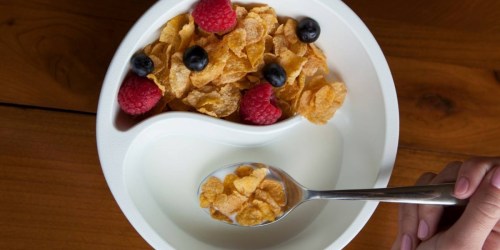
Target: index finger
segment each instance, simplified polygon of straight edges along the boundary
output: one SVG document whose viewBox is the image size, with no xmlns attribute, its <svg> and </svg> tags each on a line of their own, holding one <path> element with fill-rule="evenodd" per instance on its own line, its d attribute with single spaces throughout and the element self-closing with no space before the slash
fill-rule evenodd
<svg viewBox="0 0 500 250">
<path fill-rule="evenodd" d="M 438 231 L 438 227 L 441 220 L 444 209 L 444 206 L 430 205 L 419 205 L 418 209 L 419 219 L 418 233 L 417 235 L 420 240 L 426 240 L 434 235 Z M 442 183 L 451 182 L 456 180 L 457 174 L 462 163 L 460 162 L 451 162 L 435 177 L 432 180 L 429 184 L 435 184 Z"/>
<path fill-rule="evenodd" d="M 472 158 L 464 162 L 459 170 L 454 193 L 457 198 L 462 199 L 467 199 L 474 193 L 484 177 L 488 172 L 491 169 L 495 166 L 500 166 L 500 157 L 475 157 L 477 158 Z"/>
<path fill-rule="evenodd" d="M 494 228 L 500 219 L 500 167 L 495 167 L 485 176 L 478 188 L 471 198 L 470 201 L 461 217 L 445 234 L 446 235 L 445 240 L 452 246 L 460 246 L 464 249 L 481 249 L 483 244 Z"/>
<path fill-rule="evenodd" d="M 399 208 L 399 231 L 396 239 L 392 247 L 393 250 L 406 249 L 414 249 L 419 242 L 417 235 L 418 225 L 419 220 L 418 215 L 418 204 L 401 204 Z M 431 173 L 425 173 L 417 180 L 416 185 L 425 185 L 429 183 L 437 174 Z"/>
</svg>

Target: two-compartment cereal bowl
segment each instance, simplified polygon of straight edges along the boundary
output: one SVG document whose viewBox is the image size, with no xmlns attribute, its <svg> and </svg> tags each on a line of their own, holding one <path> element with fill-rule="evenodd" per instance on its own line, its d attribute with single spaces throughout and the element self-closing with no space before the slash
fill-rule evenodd
<svg viewBox="0 0 500 250">
<path fill-rule="evenodd" d="M 345 4 L 338 0 L 240 0 L 233 3 L 264 3 L 274 8 L 278 16 L 295 18 L 312 17 L 321 25 L 321 35 L 316 44 L 324 51 L 332 76 L 345 83 L 348 90 L 344 103 L 326 125 L 315 125 L 299 115 L 268 126 L 245 125 L 190 112 L 165 112 L 140 121 L 129 119 L 120 109 L 117 99 L 119 88 L 129 69 L 130 57 L 145 46 L 158 38 L 161 27 L 172 17 L 191 10 L 197 0 L 161 0 L 150 8 L 132 28 L 118 49 L 109 68 L 102 88 L 97 115 L 97 141 L 100 160 L 106 180 L 123 213 L 142 237 L 155 249 L 326 249 L 339 249 L 348 244 L 366 223 L 377 206 L 377 202 L 347 201 L 315 201 L 303 204 L 285 219 L 267 226 L 247 228 L 230 225 L 212 219 L 200 208 L 197 194 L 199 182 L 217 168 L 237 162 L 260 162 L 279 167 L 309 188 L 319 189 L 381 188 L 387 186 L 396 155 L 399 130 L 399 120 L 396 94 L 392 78 L 386 61 L 374 38 L 362 22 Z"/>
</svg>

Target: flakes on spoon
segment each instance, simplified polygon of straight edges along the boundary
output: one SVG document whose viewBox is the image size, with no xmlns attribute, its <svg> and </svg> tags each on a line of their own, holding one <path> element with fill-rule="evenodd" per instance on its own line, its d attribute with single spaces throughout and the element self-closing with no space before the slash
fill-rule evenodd
<svg viewBox="0 0 500 250">
<path fill-rule="evenodd" d="M 246 226 L 253 226 L 273 221 L 283 214 L 283 208 L 286 203 L 286 199 L 283 184 L 273 179 L 267 178 L 268 169 L 264 167 L 260 168 L 254 168 L 248 165 L 240 165 L 234 172 L 225 176 L 223 181 L 213 176 L 209 177 L 206 182 L 202 185 L 199 199 L 200 201 L 200 207 L 209 209 L 212 218 L 232 224 L 234 219 L 239 225 Z"/>
</svg>

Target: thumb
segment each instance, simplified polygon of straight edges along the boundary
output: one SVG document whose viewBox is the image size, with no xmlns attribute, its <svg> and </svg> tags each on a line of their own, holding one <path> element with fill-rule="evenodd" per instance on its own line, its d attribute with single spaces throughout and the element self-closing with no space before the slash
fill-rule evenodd
<svg viewBox="0 0 500 250">
<path fill-rule="evenodd" d="M 499 220 L 500 218 L 500 167 L 496 167 L 487 174 L 476 191 L 472 196 L 464 212 L 460 218 L 445 234 L 445 241 L 449 244 L 456 246 L 454 249 L 481 249 L 485 241 Z"/>
</svg>

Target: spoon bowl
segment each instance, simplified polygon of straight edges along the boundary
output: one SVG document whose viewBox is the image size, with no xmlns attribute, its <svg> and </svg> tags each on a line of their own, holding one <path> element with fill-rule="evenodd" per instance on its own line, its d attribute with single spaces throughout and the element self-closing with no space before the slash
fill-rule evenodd
<svg viewBox="0 0 500 250">
<path fill-rule="evenodd" d="M 303 186 L 287 173 L 281 169 L 261 163 L 245 162 L 234 164 L 218 169 L 207 176 L 200 184 L 198 191 L 198 196 L 200 196 L 202 186 L 209 177 L 213 176 L 223 180 L 225 176 L 233 172 L 239 167 L 243 165 L 255 168 L 265 168 L 268 170 L 266 178 L 273 179 L 282 183 L 286 199 L 286 203 L 283 209 L 283 213 L 273 221 L 269 221 L 256 225 L 250 227 L 262 226 L 271 224 L 283 219 L 298 206 L 303 203 L 310 200 L 326 199 L 331 200 L 353 200 L 374 201 L 398 203 L 424 204 L 435 205 L 449 205 L 461 206 L 466 204 L 467 200 L 456 199 L 453 195 L 455 183 L 448 183 L 419 186 L 410 186 L 372 189 L 325 190 L 312 190 Z M 241 226 L 237 223 L 226 223 Z M 208 212 L 208 209 L 204 209 Z"/>
</svg>

